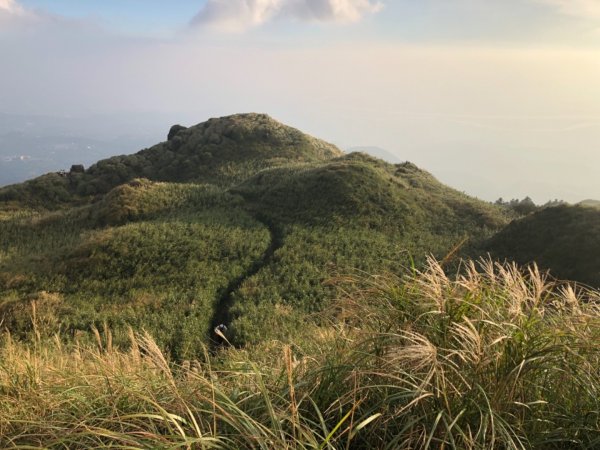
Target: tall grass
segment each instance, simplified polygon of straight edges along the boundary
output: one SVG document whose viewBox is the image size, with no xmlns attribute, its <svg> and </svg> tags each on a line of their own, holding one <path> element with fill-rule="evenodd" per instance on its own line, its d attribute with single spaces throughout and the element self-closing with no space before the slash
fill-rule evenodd
<svg viewBox="0 0 600 450">
<path fill-rule="evenodd" d="M 522 273 L 516 266 L 467 262 L 460 276 L 450 279 L 433 259 L 425 271 L 403 279 L 392 276 L 357 276 L 336 280 L 341 298 L 325 316 L 321 328 L 307 326 L 304 338 L 291 345 L 274 341 L 243 349 L 228 348 L 197 361 L 170 362 L 148 334 L 131 335 L 130 350 L 112 349 L 110 331 L 96 332 L 97 345 L 64 347 L 59 341 L 18 343 L 5 333 L 0 348 L 0 448 L 191 448 L 332 449 L 455 448 L 459 449 L 598 448 L 600 444 L 600 300 L 598 292 L 582 291 L 547 280 L 534 266 Z"/>
<path fill-rule="evenodd" d="M 571 286 L 551 282 L 533 266 L 523 273 L 514 265 L 500 265 L 484 260 L 478 267 L 472 262 L 467 263 L 462 275 L 453 280 L 447 277 L 438 263 L 429 260 L 428 269 L 406 283 L 386 277 L 359 278 L 346 281 L 355 287 L 340 305 L 339 315 L 353 331 L 348 357 L 349 367 L 358 372 L 360 389 L 366 399 L 361 416 L 382 412 L 372 435 L 363 437 L 365 445 L 386 448 L 573 448 L 597 448 L 600 444 L 600 314 L 598 292 L 575 291 Z M 351 362 L 357 355 L 363 355 L 360 361 Z"/>
</svg>

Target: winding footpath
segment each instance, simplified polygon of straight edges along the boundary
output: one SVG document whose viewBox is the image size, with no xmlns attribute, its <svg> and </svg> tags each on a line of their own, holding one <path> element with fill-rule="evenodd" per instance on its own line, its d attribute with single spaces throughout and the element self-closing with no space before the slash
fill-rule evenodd
<svg viewBox="0 0 600 450">
<path fill-rule="evenodd" d="M 238 277 L 230 282 L 223 293 L 216 302 L 212 319 L 209 331 L 208 341 L 211 352 L 215 350 L 224 343 L 216 336 L 214 331 L 217 326 L 221 324 L 228 325 L 231 321 L 230 310 L 234 303 L 234 294 L 242 285 L 244 281 L 255 275 L 264 267 L 268 265 L 271 261 L 275 252 L 283 245 L 283 240 L 280 232 L 272 225 L 271 221 L 261 217 L 254 217 L 260 222 L 269 230 L 270 236 L 270 242 L 268 247 L 259 259 L 254 262 L 248 270 Z"/>
</svg>

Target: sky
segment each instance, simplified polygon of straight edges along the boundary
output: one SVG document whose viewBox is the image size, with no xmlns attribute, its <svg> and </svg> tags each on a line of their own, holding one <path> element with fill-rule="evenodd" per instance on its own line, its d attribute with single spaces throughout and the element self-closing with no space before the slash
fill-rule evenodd
<svg viewBox="0 0 600 450">
<path fill-rule="evenodd" d="M 538 204 L 554 198 L 574 202 L 589 198 L 600 199 L 600 15 L 600 0 L 180 0 L 173 2 L 151 0 L 0 0 L 0 113 L 39 114 L 60 116 L 137 117 L 154 114 L 164 117 L 165 134 L 171 122 L 191 125 L 213 117 L 242 112 L 266 112 L 276 119 L 345 148 L 356 146 L 380 146 L 400 159 L 412 161 L 455 188 L 486 200 L 532 197 Z"/>
</svg>

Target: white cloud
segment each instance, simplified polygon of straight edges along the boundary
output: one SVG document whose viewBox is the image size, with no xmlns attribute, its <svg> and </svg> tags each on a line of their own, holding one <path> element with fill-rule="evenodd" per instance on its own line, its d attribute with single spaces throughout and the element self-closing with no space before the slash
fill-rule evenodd
<svg viewBox="0 0 600 450">
<path fill-rule="evenodd" d="M 0 0 L 0 14 L 7 14 L 5 13 L 14 14 L 21 14 L 25 11 L 13 0 Z"/>
<path fill-rule="evenodd" d="M 600 0 L 536 0 L 537 2 L 553 6 L 558 9 L 561 13 L 586 19 L 600 19 Z"/>
<path fill-rule="evenodd" d="M 321 21 L 339 22 L 346 23 L 359 21 L 364 15 L 378 12 L 383 8 L 383 4 L 378 1 L 373 2 L 370 0 L 293 0 L 289 2 L 289 9 L 292 14 L 303 19 Z"/>
<path fill-rule="evenodd" d="M 383 3 L 377 0 L 208 0 L 205 6 L 192 21 L 193 25 L 207 26 L 226 31 L 241 31 L 264 24 L 277 17 L 283 17 L 314 22 L 353 23 L 361 20 L 365 15 L 379 12 L 383 7 Z"/>
<path fill-rule="evenodd" d="M 208 0 L 205 6 L 193 20 L 193 24 L 213 26 L 220 29 L 228 31 L 238 31 L 260 25 L 268 21 L 279 12 L 284 0 Z"/>
</svg>

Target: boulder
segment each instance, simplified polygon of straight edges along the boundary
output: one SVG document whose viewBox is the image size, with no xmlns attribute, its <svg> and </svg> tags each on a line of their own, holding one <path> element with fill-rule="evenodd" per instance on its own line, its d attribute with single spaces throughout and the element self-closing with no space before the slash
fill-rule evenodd
<svg viewBox="0 0 600 450">
<path fill-rule="evenodd" d="M 168 134 L 167 140 L 170 141 L 181 131 L 186 129 L 188 128 L 177 124 L 171 127 Z"/>
<path fill-rule="evenodd" d="M 72 165 L 70 169 L 70 173 L 84 173 L 85 171 L 84 165 L 80 164 L 74 164 L 76 165 Z"/>
</svg>

